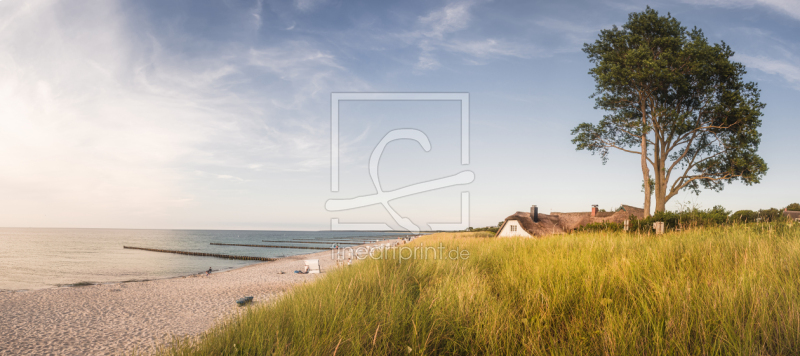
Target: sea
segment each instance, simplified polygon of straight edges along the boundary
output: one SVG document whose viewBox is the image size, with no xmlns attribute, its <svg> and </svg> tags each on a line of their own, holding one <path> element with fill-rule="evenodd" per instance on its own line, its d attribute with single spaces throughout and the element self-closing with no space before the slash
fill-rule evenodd
<svg viewBox="0 0 800 356">
<path fill-rule="evenodd" d="M 174 254 L 128 249 L 122 246 L 231 255 L 278 258 L 329 250 L 333 242 L 358 242 L 393 238 L 407 235 L 402 233 L 376 232 L 318 231 L 186 230 L 104 229 L 8 228 L 0 228 L 0 290 L 29 290 L 67 286 L 85 283 L 106 283 L 170 278 L 201 273 L 210 268 L 215 271 L 227 270 L 262 262 Z M 211 243 L 270 245 L 286 246 L 290 248 L 272 248 L 210 245 Z M 319 250 L 291 248 L 298 247 L 319 247 Z"/>
</svg>

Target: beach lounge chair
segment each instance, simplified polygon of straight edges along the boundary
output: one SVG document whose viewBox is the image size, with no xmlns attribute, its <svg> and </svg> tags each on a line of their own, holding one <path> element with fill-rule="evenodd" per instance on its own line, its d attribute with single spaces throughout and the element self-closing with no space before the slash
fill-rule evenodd
<svg viewBox="0 0 800 356">
<path fill-rule="evenodd" d="M 318 258 L 313 260 L 304 260 L 305 264 L 308 268 L 308 273 L 311 274 L 316 273 L 320 273 L 321 271 L 319 262 Z"/>
</svg>

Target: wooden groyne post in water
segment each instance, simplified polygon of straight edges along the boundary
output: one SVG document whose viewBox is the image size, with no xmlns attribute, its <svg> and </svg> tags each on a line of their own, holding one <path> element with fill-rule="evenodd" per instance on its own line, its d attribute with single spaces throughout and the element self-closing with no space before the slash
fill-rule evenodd
<svg viewBox="0 0 800 356">
<path fill-rule="evenodd" d="M 124 249 L 133 249 L 156 252 L 179 254 L 186 255 L 197 256 L 212 257 L 229 259 L 242 260 L 272 261 L 279 260 L 276 258 L 259 257 L 247 256 L 240 256 L 219 254 L 207 253 L 191 252 L 185 251 L 169 250 L 146 248 L 126 246 L 123 246 Z"/>
<path fill-rule="evenodd" d="M 284 246 L 262 245 L 240 244 L 217 243 L 210 243 L 211 245 L 230 246 L 254 247 L 275 248 L 280 248 L 303 249 L 324 250 L 331 249 L 325 247 L 319 248 L 321 247 L 296 246 Z"/>
<path fill-rule="evenodd" d="M 266 240 L 262 240 L 262 242 L 284 243 L 295 243 L 316 244 L 340 244 L 357 245 L 366 244 L 366 241 L 365 243 L 355 242 L 348 242 L 326 241 L 282 241 Z"/>
</svg>

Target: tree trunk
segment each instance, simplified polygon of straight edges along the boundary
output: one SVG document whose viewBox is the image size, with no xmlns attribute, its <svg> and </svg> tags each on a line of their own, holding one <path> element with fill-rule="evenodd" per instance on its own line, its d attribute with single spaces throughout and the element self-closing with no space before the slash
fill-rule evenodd
<svg viewBox="0 0 800 356">
<path fill-rule="evenodd" d="M 662 212 L 666 211 L 665 206 L 667 201 L 666 194 L 666 179 L 663 178 L 659 180 L 661 181 L 656 183 L 656 190 L 655 194 L 656 202 L 656 212 Z"/>
<path fill-rule="evenodd" d="M 647 145 L 646 136 L 642 134 L 642 139 L 641 146 L 642 150 L 641 157 L 641 163 L 644 182 L 644 210 L 644 218 L 650 217 L 651 190 L 650 187 L 650 175 L 649 168 L 647 164 Z"/>
<path fill-rule="evenodd" d="M 666 196 L 667 180 L 665 174 L 665 162 L 660 156 L 653 160 L 655 161 L 657 167 L 654 167 L 655 173 L 655 187 L 654 185 L 655 193 L 655 212 L 664 212 L 666 203 Z"/>
</svg>

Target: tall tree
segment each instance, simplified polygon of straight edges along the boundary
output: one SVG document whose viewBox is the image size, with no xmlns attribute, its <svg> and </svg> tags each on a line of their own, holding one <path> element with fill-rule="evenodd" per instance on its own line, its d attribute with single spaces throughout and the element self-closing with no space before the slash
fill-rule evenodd
<svg viewBox="0 0 800 356">
<path fill-rule="evenodd" d="M 726 43 L 710 44 L 700 29 L 688 30 L 670 15 L 661 16 L 649 7 L 643 12 L 630 14 L 626 25 L 601 31 L 598 40 L 591 44 L 585 44 L 583 49 L 594 66 L 589 72 L 596 82 L 595 108 L 607 111 L 600 123 L 581 123 L 571 131 L 576 149 L 599 153 L 605 165 L 611 149 L 639 155 L 644 183 L 654 181 L 653 185 L 644 184 L 644 206 L 646 217 L 650 215 L 651 189 L 655 190 L 655 211 L 664 211 L 666 202 L 685 188 L 699 194 L 701 188 L 721 191 L 725 184 L 738 180 L 747 185 L 758 183 L 767 170 L 767 165 L 757 153 L 761 135 L 758 131 L 765 103 L 760 102 L 760 92 L 755 82 L 743 82 L 746 67 L 730 59 L 735 54 Z"/>
</svg>

